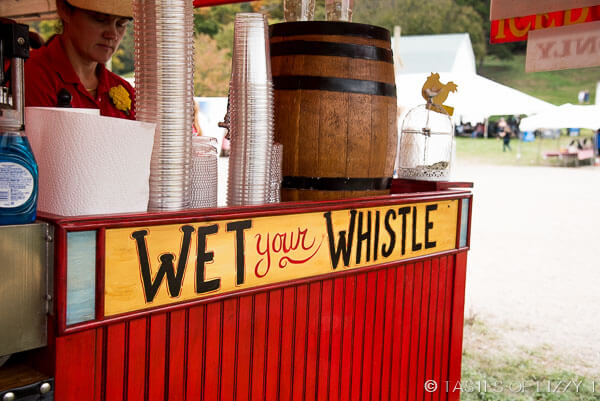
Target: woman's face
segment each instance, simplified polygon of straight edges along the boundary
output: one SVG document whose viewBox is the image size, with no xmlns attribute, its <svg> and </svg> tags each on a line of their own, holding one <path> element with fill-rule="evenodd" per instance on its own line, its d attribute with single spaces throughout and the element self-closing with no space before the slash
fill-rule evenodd
<svg viewBox="0 0 600 401">
<path fill-rule="evenodd" d="M 126 18 L 85 10 L 75 8 L 68 16 L 63 17 L 64 25 L 64 34 L 68 36 L 76 50 L 84 60 L 105 63 L 109 60 L 117 49 L 123 37 L 130 20 Z"/>
</svg>

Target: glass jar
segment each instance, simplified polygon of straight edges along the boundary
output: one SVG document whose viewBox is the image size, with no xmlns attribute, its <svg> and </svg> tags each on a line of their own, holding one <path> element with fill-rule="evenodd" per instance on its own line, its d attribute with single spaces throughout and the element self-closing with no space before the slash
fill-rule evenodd
<svg viewBox="0 0 600 401">
<path fill-rule="evenodd" d="M 433 103 L 429 103 L 414 108 L 409 111 L 403 121 L 400 132 L 397 166 L 397 174 L 398 178 L 431 181 L 448 181 L 450 173 L 454 130 L 451 118 L 443 108 Z"/>
</svg>

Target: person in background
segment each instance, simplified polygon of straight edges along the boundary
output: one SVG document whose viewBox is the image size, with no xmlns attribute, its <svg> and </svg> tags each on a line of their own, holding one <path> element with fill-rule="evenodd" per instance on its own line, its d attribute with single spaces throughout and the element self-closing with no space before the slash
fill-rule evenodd
<svg viewBox="0 0 600 401">
<path fill-rule="evenodd" d="M 62 33 L 54 36 L 40 49 L 32 51 L 30 57 L 25 64 L 25 106 L 92 108 L 99 109 L 101 115 L 135 120 L 134 90 L 128 82 L 106 69 L 105 65 L 116 51 L 125 33 L 127 26 L 132 20 L 132 8 L 130 0 L 56 0 L 57 12 L 62 22 Z"/>
</svg>

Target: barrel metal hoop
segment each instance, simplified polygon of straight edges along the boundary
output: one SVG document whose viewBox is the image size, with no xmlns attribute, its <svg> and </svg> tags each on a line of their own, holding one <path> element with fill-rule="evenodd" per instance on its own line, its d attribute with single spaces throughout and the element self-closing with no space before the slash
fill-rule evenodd
<svg viewBox="0 0 600 401">
<path fill-rule="evenodd" d="M 277 76 L 272 78 L 275 90 L 297 90 L 301 89 L 308 90 L 323 90 L 337 92 L 341 92 L 392 97 L 396 98 L 396 87 L 395 85 L 382 82 L 342 78 L 310 76 Z"/>
<path fill-rule="evenodd" d="M 271 25 L 269 29 L 271 37 L 279 37 L 315 34 L 320 35 L 354 36 L 377 40 L 390 41 L 391 37 L 390 31 L 384 28 L 376 26 L 364 24 L 334 21 L 301 21 L 299 22 L 288 22 Z"/>
<path fill-rule="evenodd" d="M 313 177 L 291 176 L 283 176 L 282 188 L 289 189 L 317 190 L 336 191 L 358 191 L 381 190 L 386 190 L 391 187 L 392 177 L 363 178 L 329 177 Z"/>
<path fill-rule="evenodd" d="M 270 47 L 271 56 L 300 55 L 312 55 L 331 56 L 380 61 L 393 64 L 393 55 L 391 50 L 375 46 L 343 43 L 332 42 L 312 41 L 295 40 L 283 42 L 272 43 Z"/>
</svg>

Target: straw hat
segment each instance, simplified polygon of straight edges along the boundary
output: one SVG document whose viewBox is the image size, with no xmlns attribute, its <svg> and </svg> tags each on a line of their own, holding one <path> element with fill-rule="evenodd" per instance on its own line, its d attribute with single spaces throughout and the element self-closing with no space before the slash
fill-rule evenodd
<svg viewBox="0 0 600 401">
<path fill-rule="evenodd" d="M 131 0 L 67 0 L 69 4 L 78 8 L 106 14 L 132 18 L 133 17 L 133 13 Z"/>
</svg>

